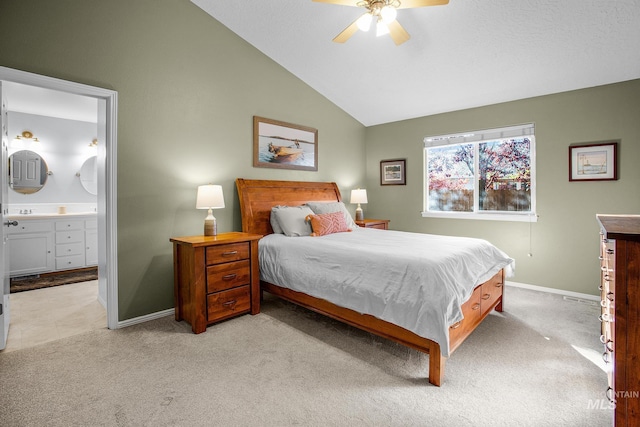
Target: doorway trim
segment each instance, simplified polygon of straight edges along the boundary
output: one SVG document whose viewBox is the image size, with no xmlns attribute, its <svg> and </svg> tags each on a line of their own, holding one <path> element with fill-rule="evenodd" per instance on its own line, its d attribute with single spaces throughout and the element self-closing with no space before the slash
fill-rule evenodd
<svg viewBox="0 0 640 427">
<path fill-rule="evenodd" d="M 4 67 L 0 67 L 0 81 L 12 82 L 94 98 L 98 99 L 98 133 L 104 135 L 104 144 L 99 144 L 98 159 L 98 230 L 99 236 L 104 236 L 104 243 L 99 243 L 98 259 L 99 271 L 99 281 L 105 281 L 107 293 L 107 326 L 110 330 L 119 328 L 118 313 L 118 278 L 117 255 L 117 92 L 110 90 Z"/>
</svg>

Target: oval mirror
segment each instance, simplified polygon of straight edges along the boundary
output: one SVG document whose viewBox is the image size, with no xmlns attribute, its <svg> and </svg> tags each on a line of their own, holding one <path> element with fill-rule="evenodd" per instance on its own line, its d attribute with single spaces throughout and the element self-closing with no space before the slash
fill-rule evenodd
<svg viewBox="0 0 640 427">
<path fill-rule="evenodd" d="M 39 154 L 28 150 L 23 150 L 13 153 L 9 158 L 9 184 L 10 188 L 19 193 L 26 194 L 30 194 L 38 192 L 46 183 L 48 175 L 48 168 L 46 163 Z"/>
<path fill-rule="evenodd" d="M 84 161 L 80 171 L 80 180 L 82 185 L 86 191 L 93 195 L 97 195 L 97 156 L 93 156 Z"/>
</svg>

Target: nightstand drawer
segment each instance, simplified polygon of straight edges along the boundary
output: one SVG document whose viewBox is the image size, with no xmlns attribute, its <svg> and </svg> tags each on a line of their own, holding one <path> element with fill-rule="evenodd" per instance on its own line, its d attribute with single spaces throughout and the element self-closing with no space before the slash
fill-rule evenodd
<svg viewBox="0 0 640 427">
<path fill-rule="evenodd" d="M 247 242 L 240 243 L 221 245 L 206 247 L 206 264 L 209 265 L 236 261 L 249 258 L 249 243 Z"/>
<path fill-rule="evenodd" d="M 250 264 L 249 260 L 239 261 L 209 266 L 207 268 L 207 293 L 216 292 L 237 287 L 243 285 L 249 284 L 250 280 Z"/>
<path fill-rule="evenodd" d="M 251 307 L 250 294 L 250 285 L 240 287 L 225 291 L 214 293 L 207 296 L 207 319 L 209 323 L 225 319 L 249 311 Z"/>
</svg>

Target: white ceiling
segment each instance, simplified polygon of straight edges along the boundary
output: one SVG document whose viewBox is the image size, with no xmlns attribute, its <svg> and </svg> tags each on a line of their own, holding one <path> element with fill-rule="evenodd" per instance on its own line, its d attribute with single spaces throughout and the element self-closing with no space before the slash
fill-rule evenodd
<svg viewBox="0 0 640 427">
<path fill-rule="evenodd" d="M 397 47 L 389 36 L 375 37 L 374 31 L 358 32 L 343 45 L 331 40 L 364 12 L 360 8 L 299 0 L 258 1 L 254 0 L 191 0 L 197 5 L 234 32 L 295 75 L 366 126 L 480 106 L 640 78 L 640 0 L 450 0 L 449 5 L 399 10 L 397 19 L 410 34 L 412 39 Z"/>
<path fill-rule="evenodd" d="M 96 123 L 98 118 L 97 99 L 91 97 L 78 95 L 11 82 L 3 82 L 2 87 L 3 95 L 7 101 L 7 109 L 10 111 L 73 120 Z"/>
</svg>

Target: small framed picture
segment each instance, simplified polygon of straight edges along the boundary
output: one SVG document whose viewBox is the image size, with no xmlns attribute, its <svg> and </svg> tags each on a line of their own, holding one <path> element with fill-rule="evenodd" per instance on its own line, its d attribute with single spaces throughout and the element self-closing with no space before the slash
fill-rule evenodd
<svg viewBox="0 0 640 427">
<path fill-rule="evenodd" d="M 318 171 L 318 130 L 310 127 L 254 116 L 253 133 L 253 166 L 258 167 L 288 169 Z"/>
<path fill-rule="evenodd" d="M 382 160 L 380 163 L 380 181 L 381 185 L 406 185 L 406 159 L 395 159 L 393 160 Z"/>
<path fill-rule="evenodd" d="M 617 169 L 617 142 L 575 145 L 569 147 L 569 181 L 593 181 L 614 180 L 618 180 Z"/>
</svg>

